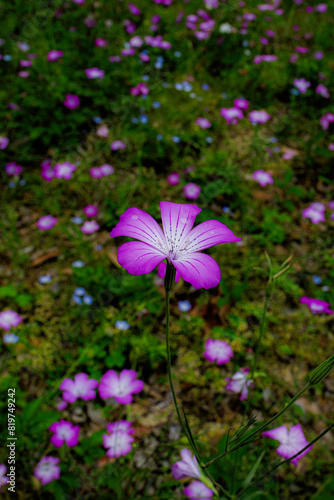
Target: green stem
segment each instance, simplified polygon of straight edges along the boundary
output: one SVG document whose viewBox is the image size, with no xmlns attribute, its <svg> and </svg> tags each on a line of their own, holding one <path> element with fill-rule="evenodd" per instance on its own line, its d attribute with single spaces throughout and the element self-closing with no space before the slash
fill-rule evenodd
<svg viewBox="0 0 334 500">
<path fill-rule="evenodd" d="M 184 431 L 196 457 L 199 462 L 202 462 L 199 455 L 193 444 L 186 427 L 182 419 L 177 400 L 172 378 L 171 363 L 170 340 L 170 306 L 169 308 L 170 291 L 166 289 L 166 338 L 167 360 L 167 366 L 169 381 L 173 397 L 174 404 L 176 409 L 179 420 Z"/>
<path fill-rule="evenodd" d="M 261 320 L 259 340 L 258 340 L 253 361 L 250 379 L 253 380 L 254 374 L 256 368 L 258 356 L 264 333 L 265 330 L 266 316 L 268 308 L 268 305 L 272 290 L 272 285 L 268 284 L 266 290 L 266 295 L 264 307 Z"/>
<path fill-rule="evenodd" d="M 250 484 L 247 488 L 243 489 L 238 495 L 238 497 L 239 497 L 249 488 L 254 486 L 260 482 L 267 476 L 277 469 L 277 468 L 286 463 L 296 458 L 302 453 L 319 440 L 328 432 L 334 427 L 334 421 L 332 424 L 313 440 L 297 453 L 291 457 L 282 461 L 275 465 L 275 466 L 265 473 L 258 479 L 254 482 Z"/>
<path fill-rule="evenodd" d="M 166 338 L 167 360 L 167 365 L 169 381 L 173 397 L 174 404 L 176 409 L 179 420 L 184 431 L 186 435 L 193 452 L 197 459 L 200 465 L 202 466 L 202 461 L 195 444 L 191 434 L 190 427 L 188 432 L 187 425 L 183 422 L 177 401 L 176 394 L 174 388 L 172 377 L 171 363 L 170 340 L 170 309 L 169 304 L 170 294 L 170 290 L 166 287 Z M 201 479 L 205 484 L 213 490 L 216 495 L 219 495 L 213 484 L 217 484 L 213 479 L 210 474 L 206 471 Z M 222 488 L 223 492 L 230 498 L 231 498 L 227 491 L 220 485 L 216 485 Z"/>
</svg>

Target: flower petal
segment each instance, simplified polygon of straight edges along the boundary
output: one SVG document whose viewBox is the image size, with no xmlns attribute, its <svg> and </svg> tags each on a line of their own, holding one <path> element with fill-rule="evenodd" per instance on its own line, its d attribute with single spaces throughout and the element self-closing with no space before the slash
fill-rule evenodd
<svg viewBox="0 0 334 500">
<path fill-rule="evenodd" d="M 166 257 L 163 253 L 152 246 L 141 242 L 132 241 L 122 244 L 118 251 L 118 263 L 132 275 L 140 275 L 149 273 Z"/>
<path fill-rule="evenodd" d="M 262 433 L 263 436 L 269 437 L 275 440 L 277 440 L 283 443 L 288 441 L 288 430 L 286 425 L 283 425 L 278 427 Z"/>
<path fill-rule="evenodd" d="M 158 223 L 147 213 L 135 207 L 131 207 L 122 214 L 120 218 L 120 221 L 110 233 L 110 237 L 125 236 L 131 237 L 146 243 L 158 249 L 161 249 L 165 247 L 165 237 Z"/>
<path fill-rule="evenodd" d="M 216 261 L 208 255 L 196 252 L 185 255 L 182 260 L 174 261 L 171 261 L 184 280 L 190 283 L 195 289 L 203 288 L 208 289 L 216 286 L 219 284 L 221 277 L 220 269 Z"/>
<path fill-rule="evenodd" d="M 164 202 L 160 202 L 161 212 L 161 217 L 166 240 L 169 248 L 173 246 L 174 250 L 178 247 L 183 240 L 188 234 L 193 226 L 196 216 L 202 211 L 196 205 L 186 204 L 180 204 L 162 201 Z"/>
<path fill-rule="evenodd" d="M 218 221 L 214 220 L 210 220 L 200 224 L 196 227 L 188 234 L 187 241 L 188 245 L 186 247 L 187 251 L 192 252 L 196 252 L 210 247 L 214 245 L 223 243 L 236 242 L 241 240 L 241 238 L 235 236 L 231 230 L 225 225 Z"/>
</svg>

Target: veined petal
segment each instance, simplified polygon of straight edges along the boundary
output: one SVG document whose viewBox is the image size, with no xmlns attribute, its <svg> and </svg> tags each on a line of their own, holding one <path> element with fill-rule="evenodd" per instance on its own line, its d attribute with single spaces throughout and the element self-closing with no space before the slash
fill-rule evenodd
<svg viewBox="0 0 334 500">
<path fill-rule="evenodd" d="M 161 212 L 161 217 L 166 240 L 169 249 L 175 251 L 179 248 L 182 241 L 188 234 L 193 226 L 196 217 L 201 210 L 196 205 L 186 204 L 180 204 L 162 201 L 164 202 L 160 202 Z"/>
<path fill-rule="evenodd" d="M 191 230 L 187 237 L 187 240 L 185 244 L 186 250 L 190 252 L 196 252 L 210 247 L 214 245 L 223 243 L 236 242 L 241 240 L 241 238 L 235 236 L 231 230 L 227 226 L 216 220 L 209 220 L 198 225 L 198 226 Z"/>
<path fill-rule="evenodd" d="M 152 246 L 142 242 L 133 241 L 122 244 L 118 251 L 118 263 L 132 275 L 140 275 L 149 273 L 166 257 L 163 253 Z"/>
<path fill-rule="evenodd" d="M 135 207 L 131 207 L 122 214 L 120 218 L 120 221 L 110 233 L 110 237 L 125 236 L 131 237 L 148 244 L 158 249 L 162 249 L 165 248 L 165 238 L 161 228 L 151 215 Z"/>
<path fill-rule="evenodd" d="M 184 255 L 181 260 L 171 260 L 174 266 L 186 282 L 187 280 L 195 289 L 203 288 L 208 289 L 216 286 L 219 284 L 221 277 L 220 269 L 216 261 L 208 255 L 196 252 Z"/>
</svg>

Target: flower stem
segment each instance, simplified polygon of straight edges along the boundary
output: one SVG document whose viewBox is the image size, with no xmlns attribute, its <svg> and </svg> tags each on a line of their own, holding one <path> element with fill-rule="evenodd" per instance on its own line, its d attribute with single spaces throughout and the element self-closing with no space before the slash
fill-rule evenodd
<svg viewBox="0 0 334 500">
<path fill-rule="evenodd" d="M 200 461 L 200 457 L 197 450 L 196 450 L 190 437 L 187 429 L 182 419 L 177 400 L 172 378 L 171 363 L 170 340 L 170 306 L 169 302 L 170 296 L 170 290 L 166 290 L 166 338 L 167 360 L 167 366 L 169 381 L 173 397 L 174 404 L 176 409 L 179 420 L 197 459 Z"/>
</svg>

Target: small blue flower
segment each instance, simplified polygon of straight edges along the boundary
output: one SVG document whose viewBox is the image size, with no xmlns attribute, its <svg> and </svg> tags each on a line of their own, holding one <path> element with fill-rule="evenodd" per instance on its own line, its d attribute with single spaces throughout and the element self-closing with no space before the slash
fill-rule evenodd
<svg viewBox="0 0 334 500">
<path fill-rule="evenodd" d="M 159 141 L 163 139 L 163 135 L 159 134 L 157 136 L 157 140 L 159 140 Z"/>
<path fill-rule="evenodd" d="M 144 51 L 143 49 L 141 53 L 147 55 L 148 54 L 148 50 L 146 49 L 144 49 Z"/>
<path fill-rule="evenodd" d="M 313 278 L 312 277 L 314 283 L 316 284 L 320 284 L 322 282 L 322 278 L 316 275 L 314 275 Z"/>
<path fill-rule="evenodd" d="M 190 98 L 195 98 L 196 97 L 196 93 L 195 92 L 191 92 L 189 95 Z"/>
<path fill-rule="evenodd" d="M 12 182 L 8 182 L 10 183 L 8 184 L 10 188 L 14 188 L 16 185 L 17 184 L 13 181 L 10 181 Z"/>
<path fill-rule="evenodd" d="M 208 91 L 210 89 L 209 85 L 204 83 L 203 85 L 202 83 L 202 89 L 206 91 Z"/>
<path fill-rule="evenodd" d="M 117 320 L 115 323 L 116 328 L 124 331 L 129 329 L 131 325 L 124 320 Z"/>
<path fill-rule="evenodd" d="M 138 123 L 138 119 L 134 117 L 132 119 L 131 117 L 131 122 L 134 123 Z"/>
<path fill-rule="evenodd" d="M 290 92 L 292 95 L 296 95 L 296 96 L 300 94 L 299 90 L 294 88 L 290 90 Z"/>
<path fill-rule="evenodd" d="M 160 108 L 161 107 L 161 103 L 157 101 L 155 101 L 152 103 L 152 107 L 158 109 L 156 108 Z"/>
<path fill-rule="evenodd" d="M 178 309 L 182 312 L 188 312 L 191 308 L 192 307 L 189 301 L 187 300 L 183 300 L 185 301 L 179 301 L 178 304 Z"/>
<path fill-rule="evenodd" d="M 10 344 L 17 343 L 19 339 L 19 338 L 16 334 L 12 333 L 8 334 L 4 334 L 3 341 L 6 344 Z"/>
<path fill-rule="evenodd" d="M 85 263 L 83 261 L 79 260 L 78 260 L 74 262 L 73 261 L 72 266 L 77 268 L 81 268 L 85 266 Z"/>
<path fill-rule="evenodd" d="M 93 303 L 93 299 L 92 297 L 88 295 L 84 295 L 83 300 L 83 302 L 87 305 L 91 305 Z"/>
<path fill-rule="evenodd" d="M 228 98 L 228 94 L 224 93 L 221 94 L 221 95 L 224 99 Z"/>
<path fill-rule="evenodd" d="M 74 296 L 73 294 L 72 299 L 76 304 L 80 305 L 82 304 L 82 300 L 79 296 L 75 295 Z"/>
<path fill-rule="evenodd" d="M 80 296 L 84 296 L 86 293 L 85 289 L 82 287 L 76 287 L 74 291 L 74 295 Z"/>
<path fill-rule="evenodd" d="M 166 82 L 162 82 L 162 86 L 165 88 L 169 88 L 170 86 L 171 85 Z"/>
<path fill-rule="evenodd" d="M 143 81 L 148 81 L 149 80 L 149 76 L 147 75 L 142 75 L 142 77 L 141 77 Z"/>
<path fill-rule="evenodd" d="M 174 51 L 174 56 L 178 58 L 181 57 L 182 53 L 181 55 L 181 52 L 177 51 L 175 53 Z"/>
<path fill-rule="evenodd" d="M 193 89 L 192 85 L 189 82 L 185 81 L 183 83 L 183 90 L 187 92 L 189 92 Z"/>
<path fill-rule="evenodd" d="M 19 182 L 20 185 L 23 186 L 26 184 L 26 180 L 25 179 L 21 179 Z"/>
<path fill-rule="evenodd" d="M 176 143 L 179 143 L 181 140 L 181 138 L 177 136 L 172 136 L 172 141 Z"/>
<path fill-rule="evenodd" d="M 52 281 L 52 277 L 49 275 L 44 275 L 40 276 L 38 280 L 40 284 L 46 284 Z"/>
<path fill-rule="evenodd" d="M 269 140 L 270 142 L 275 143 L 279 140 L 275 137 L 270 137 Z"/>
<path fill-rule="evenodd" d="M 147 99 L 147 95 L 142 94 L 141 97 L 142 100 L 146 100 Z"/>
<path fill-rule="evenodd" d="M 95 247 L 96 250 L 100 250 L 104 247 L 100 244 L 97 244 Z"/>
<path fill-rule="evenodd" d="M 149 119 L 147 115 L 143 114 L 141 116 L 140 114 L 139 121 L 143 124 L 147 124 L 149 121 Z"/>
<path fill-rule="evenodd" d="M 3 58 L 4 61 L 8 62 L 12 60 L 12 56 L 10 55 L 4 55 Z"/>
<path fill-rule="evenodd" d="M 230 207 L 226 206 L 224 206 L 222 210 L 223 210 L 224 213 L 229 213 L 230 211 Z"/>
<path fill-rule="evenodd" d="M 101 123 L 103 121 L 102 118 L 98 117 L 93 117 L 93 121 L 97 124 Z"/>
<path fill-rule="evenodd" d="M 322 289 L 322 291 L 326 292 L 329 291 L 330 287 L 328 286 L 323 286 Z"/>
<path fill-rule="evenodd" d="M 249 46 L 249 42 L 246 40 L 245 39 L 242 43 L 243 47 L 245 47 Z"/>
<path fill-rule="evenodd" d="M 213 138 L 211 137 L 206 137 L 206 139 L 205 139 L 207 143 L 212 143 L 213 142 Z"/>
<path fill-rule="evenodd" d="M 277 153 L 281 151 L 281 148 L 279 147 L 275 147 L 274 149 L 273 147 L 273 152 Z"/>
<path fill-rule="evenodd" d="M 181 83 L 175 83 L 174 88 L 177 90 L 183 90 L 183 84 Z"/>
<path fill-rule="evenodd" d="M 80 217 L 78 216 L 76 216 L 71 219 L 73 223 L 78 224 L 79 224 L 83 223 L 83 219 Z"/>
</svg>

